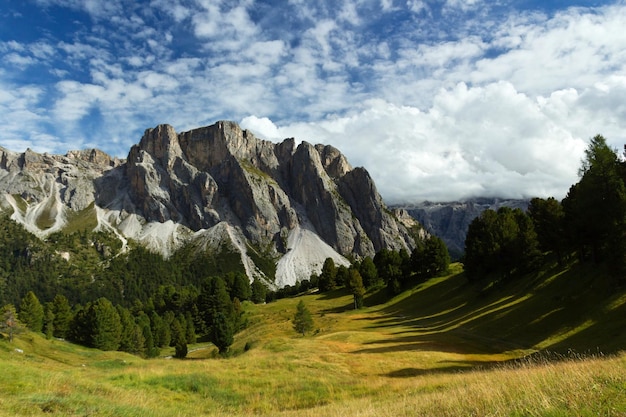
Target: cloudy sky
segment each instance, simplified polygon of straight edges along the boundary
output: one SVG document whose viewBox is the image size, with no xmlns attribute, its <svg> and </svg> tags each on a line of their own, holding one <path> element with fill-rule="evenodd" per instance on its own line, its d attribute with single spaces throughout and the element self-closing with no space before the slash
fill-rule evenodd
<svg viewBox="0 0 626 417">
<path fill-rule="evenodd" d="M 132 144 L 137 143 L 145 129 L 167 122 L 180 132 L 226 119 L 237 121 L 261 137 L 277 142 L 287 137 L 333 145 L 345 153 L 352 165 L 368 168 L 386 202 L 448 201 L 477 196 L 522 197 L 564 197 L 570 185 L 576 182 L 581 159 L 590 138 L 600 132 L 620 153 L 626 140 L 626 1 L 453 0 L 220 0 L 0 0 L 0 146 L 16 151 L 32 150 L 64 154 L 69 150 L 95 147 L 124 158 Z"/>
</svg>

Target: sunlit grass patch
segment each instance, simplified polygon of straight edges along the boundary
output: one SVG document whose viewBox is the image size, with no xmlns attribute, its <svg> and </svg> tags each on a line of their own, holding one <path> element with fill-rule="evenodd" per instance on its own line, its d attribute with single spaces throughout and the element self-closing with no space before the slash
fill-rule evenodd
<svg viewBox="0 0 626 417">
<path fill-rule="evenodd" d="M 69 234 L 81 231 L 90 231 L 95 229 L 98 225 L 97 214 L 94 201 L 89 206 L 82 210 L 78 211 L 69 211 L 68 213 L 66 226 L 64 227 L 63 232 Z"/>
</svg>

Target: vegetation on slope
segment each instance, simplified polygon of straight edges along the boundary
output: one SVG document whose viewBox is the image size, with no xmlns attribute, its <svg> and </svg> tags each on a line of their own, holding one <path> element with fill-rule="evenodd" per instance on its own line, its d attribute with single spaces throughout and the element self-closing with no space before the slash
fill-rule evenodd
<svg viewBox="0 0 626 417">
<path fill-rule="evenodd" d="M 188 360 L 158 359 L 146 360 L 119 352 L 104 352 L 80 347 L 60 340 L 46 340 L 34 333 L 19 333 L 13 343 L 0 339 L 0 415 L 96 415 L 100 416 L 261 415 L 309 416 L 486 415 L 502 416 L 519 415 L 616 415 L 626 415 L 626 357 L 620 354 L 604 356 L 624 345 L 624 335 L 615 333 L 624 323 L 624 296 L 615 295 L 590 308 L 580 308 L 574 299 L 562 314 L 565 320 L 552 319 L 550 304 L 557 305 L 556 297 L 574 297 L 577 291 L 571 280 L 580 280 L 579 286 L 591 286 L 591 297 L 606 298 L 601 271 L 575 266 L 546 272 L 545 279 L 528 279 L 485 290 L 476 283 L 468 283 L 457 264 L 449 276 L 430 279 L 380 305 L 369 305 L 380 295 L 373 291 L 366 295 L 366 308 L 354 311 L 352 295 L 344 289 L 282 300 L 264 305 L 245 304 L 250 326 L 237 336 L 230 359 L 214 360 L 216 348 L 208 344 L 191 345 Z M 303 337 L 292 328 L 298 302 L 304 301 L 314 317 L 315 334 Z M 600 320 L 590 327 L 582 324 L 604 312 L 613 320 Z M 562 355 L 534 353 L 544 347 L 563 351 Z M 575 348 L 583 354 L 567 353 L 569 348 Z"/>
</svg>

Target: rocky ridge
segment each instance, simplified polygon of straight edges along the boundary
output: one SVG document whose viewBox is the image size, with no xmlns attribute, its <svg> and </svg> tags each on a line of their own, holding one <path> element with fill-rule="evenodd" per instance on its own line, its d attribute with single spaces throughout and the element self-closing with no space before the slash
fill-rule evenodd
<svg viewBox="0 0 626 417">
<path fill-rule="evenodd" d="M 428 232 L 441 238 L 446 244 L 453 258 L 458 260 L 465 250 L 465 240 L 469 226 L 474 219 L 487 209 L 496 210 L 502 207 L 519 208 L 523 210 L 528 208 L 529 200 L 519 199 L 477 198 L 464 201 L 439 203 L 435 202 L 423 202 L 418 204 L 395 206 L 396 210 L 402 209 L 419 222 Z"/>
<path fill-rule="evenodd" d="M 414 242 L 410 231 L 413 221 L 403 212 L 393 213 L 387 209 L 367 171 L 362 168 L 352 168 L 344 156 L 334 147 L 287 139 L 278 144 L 259 139 L 233 122 L 222 121 L 212 125 L 177 134 L 169 124 L 146 130 L 139 143 L 131 148 L 126 161 L 112 158 L 98 150 L 74 151 L 62 156 L 35 153 L 29 150 L 21 154 L 0 149 L 0 191 L 6 196 L 2 204 L 13 209 L 13 218 L 41 237 L 64 228 L 74 213 L 92 209 L 97 219 L 97 229 L 115 232 L 123 242 L 133 239 L 166 256 L 185 244 L 192 243 L 203 250 L 219 251 L 225 248 L 239 252 L 250 278 L 264 275 L 252 261 L 251 252 L 274 259 L 277 264 L 275 286 L 291 285 L 319 270 L 327 257 L 333 257 L 338 264 L 347 264 L 346 257 L 371 256 L 383 247 L 412 249 Z"/>
</svg>

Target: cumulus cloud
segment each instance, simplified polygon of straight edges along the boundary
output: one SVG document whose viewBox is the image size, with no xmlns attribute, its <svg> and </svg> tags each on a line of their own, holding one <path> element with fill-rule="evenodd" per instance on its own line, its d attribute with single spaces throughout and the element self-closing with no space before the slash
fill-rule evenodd
<svg viewBox="0 0 626 417">
<path fill-rule="evenodd" d="M 138 8 L 125 1 L 32 0 L 43 9 L 41 19 L 65 6 L 90 18 L 75 24 L 70 35 L 49 30 L 35 39 L 0 39 L 0 121 L 6 126 L 0 144 L 63 153 L 68 149 L 95 146 L 122 157 L 147 127 L 170 122 L 179 132 L 222 119 L 236 120 L 262 138 L 279 141 L 287 137 L 335 145 L 346 154 L 353 165 L 367 167 L 387 201 L 452 200 L 475 196 L 523 197 L 536 195 L 561 197 L 576 179 L 577 169 L 588 139 L 601 132 L 615 148 L 622 148 L 626 121 L 626 52 L 626 6 L 622 3 L 594 8 L 574 7 L 551 11 L 505 9 L 502 5 L 516 3 L 473 0 L 344 1 L 338 7 L 335 2 L 290 0 L 281 9 L 261 0 L 218 1 L 150 0 L 150 7 Z"/>
<path fill-rule="evenodd" d="M 411 106 L 398 106 L 379 100 L 369 102 L 366 110 L 348 117 L 342 117 L 314 123 L 297 123 L 280 127 L 267 118 L 246 117 L 241 124 L 265 138 L 276 140 L 292 136 L 312 142 L 331 143 L 345 153 L 353 165 L 365 166 L 373 177 L 384 197 L 391 202 L 421 201 L 426 200 L 444 201 L 479 196 L 486 196 L 518 198 L 536 196 L 554 196 L 562 198 L 570 185 L 576 181 L 577 169 L 586 145 L 585 140 L 573 136 L 553 115 L 542 111 L 552 104 L 552 99 L 539 103 L 514 89 L 510 83 L 498 83 L 481 87 L 469 88 L 463 83 L 450 90 L 443 90 L 436 96 L 432 107 L 425 112 Z"/>
</svg>

